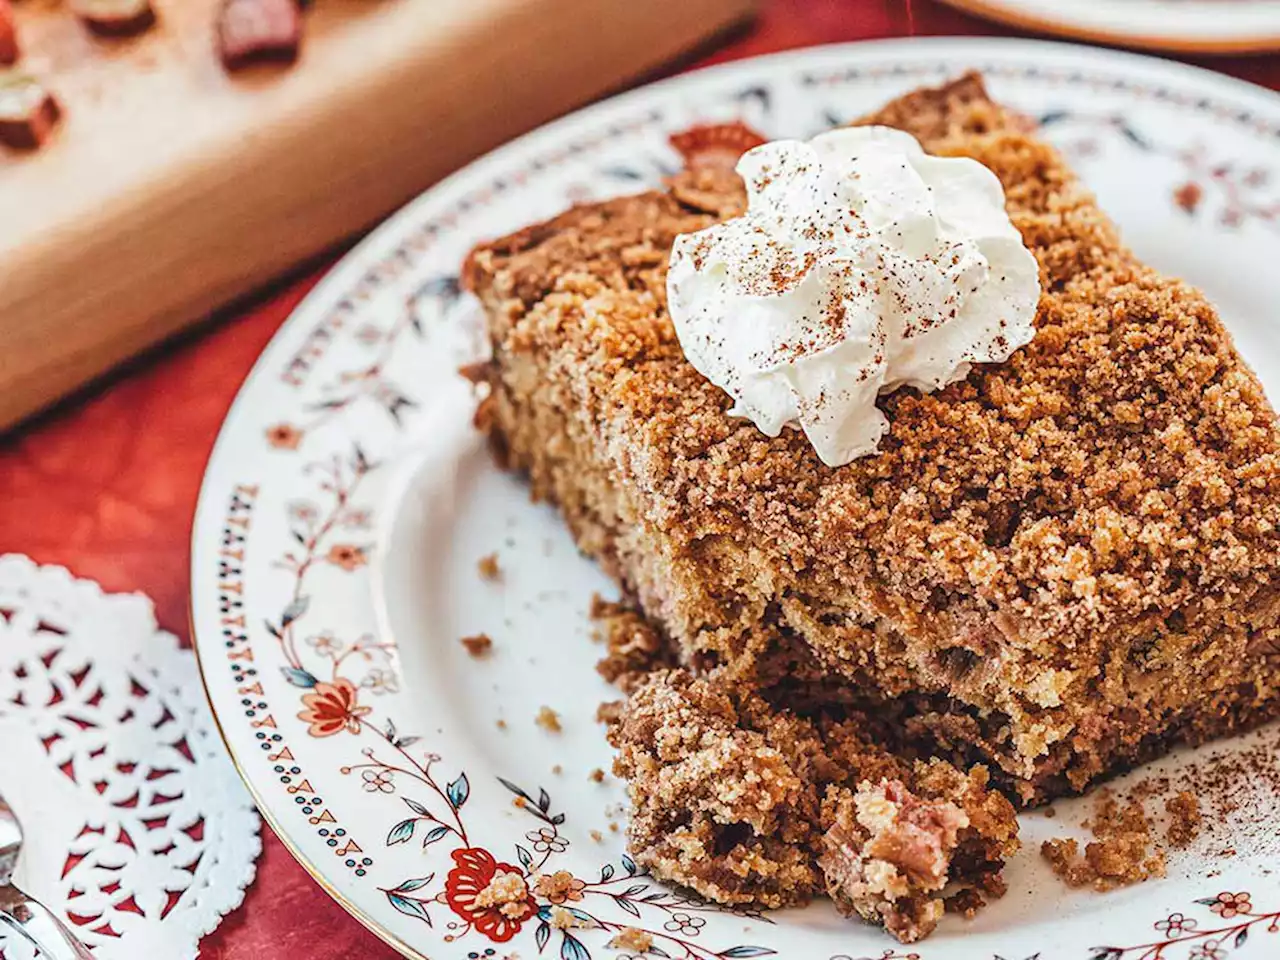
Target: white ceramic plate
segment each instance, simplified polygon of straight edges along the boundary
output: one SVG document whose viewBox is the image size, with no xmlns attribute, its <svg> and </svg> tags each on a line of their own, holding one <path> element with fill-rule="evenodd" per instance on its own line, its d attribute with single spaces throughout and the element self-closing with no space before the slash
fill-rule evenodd
<svg viewBox="0 0 1280 960">
<path fill-rule="evenodd" d="M 1161 50 L 1215 53 L 1245 53 L 1280 49 L 1280 0 L 942 0 L 948 4 L 974 14 L 1027 29 L 1090 40 Z"/>
<path fill-rule="evenodd" d="M 605 197 L 653 183 L 676 162 L 665 138 L 694 121 L 741 116 L 770 134 L 805 136 L 874 108 L 902 91 L 979 67 L 997 97 L 1043 120 L 1046 134 L 1068 152 L 1141 255 L 1207 289 L 1265 382 L 1280 396 L 1280 351 L 1273 322 L 1280 257 L 1280 102 L 1268 93 L 1194 69 L 1123 54 L 1046 43 L 942 40 L 842 45 L 764 58 L 677 78 L 612 100 L 542 129 L 481 160 L 412 203 L 352 252 L 298 309 L 261 358 L 226 420 L 205 478 L 193 537 L 193 629 L 211 701 L 234 758 L 268 820 L 308 870 L 359 919 L 410 957 L 615 957 L 606 944 L 621 925 L 648 929 L 665 956 L 688 960 L 776 955 L 807 959 L 917 956 L 930 960 L 1089 960 L 1217 960 L 1280 955 L 1279 816 L 1232 839 L 1237 856 L 1213 861 L 1205 844 L 1173 859 L 1169 879 L 1105 895 L 1066 891 L 1042 866 L 1034 849 L 1082 816 L 1080 804 L 1059 804 L 1059 818 L 1024 817 L 1025 851 L 1009 866 L 1010 894 L 971 923 L 948 917 L 933 938 L 908 952 L 872 928 L 839 919 L 827 903 L 765 917 L 728 913 L 683 897 L 639 874 L 623 852 L 620 784 L 588 779 L 611 758 L 593 713 L 614 691 L 596 676 L 586 612 L 591 595 L 612 587 L 575 549 L 552 510 L 530 504 L 523 484 L 495 469 L 468 423 L 472 402 L 455 369 L 479 351 L 479 315 L 455 284 L 460 260 L 473 242 L 547 216 L 574 200 Z M 568 869 L 585 884 L 573 906 L 586 926 L 566 933 L 548 926 L 549 903 L 535 897 L 512 919 L 475 907 L 473 893 L 495 873 L 538 869 Z M 1253 908 L 1224 918 L 1209 905 L 1220 892 L 1250 892 Z M 469 659 L 458 639 L 481 631 L 494 637 L 495 654 L 483 663 Z M 495 551 L 504 572 L 501 584 L 480 579 L 476 560 Z M 542 704 L 560 711 L 564 732 L 551 735 L 533 722 Z M 1240 796 L 1260 786 L 1244 776 Z"/>
</svg>

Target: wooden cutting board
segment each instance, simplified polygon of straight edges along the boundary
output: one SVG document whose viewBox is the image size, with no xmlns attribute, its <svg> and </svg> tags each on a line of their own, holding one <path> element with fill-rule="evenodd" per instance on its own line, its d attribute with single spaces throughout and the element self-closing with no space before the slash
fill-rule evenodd
<svg viewBox="0 0 1280 960">
<path fill-rule="evenodd" d="M 29 155 L 0 149 L 0 430 L 239 295 L 381 218 L 462 162 L 659 64 L 747 15 L 755 0 L 317 0 L 306 13 L 302 55 L 294 67 L 258 67 L 228 76 L 212 45 L 217 0 L 155 0 L 159 23 L 143 36 L 120 40 L 96 39 L 56 0 L 17 0 L 23 68 L 41 78 L 64 106 L 64 119 L 52 141 Z"/>
</svg>

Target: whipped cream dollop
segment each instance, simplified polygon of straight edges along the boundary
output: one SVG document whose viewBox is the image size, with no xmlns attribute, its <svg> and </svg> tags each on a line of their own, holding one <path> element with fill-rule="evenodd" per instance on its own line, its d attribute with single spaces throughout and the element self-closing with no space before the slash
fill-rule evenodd
<svg viewBox="0 0 1280 960">
<path fill-rule="evenodd" d="M 1005 213 L 1003 189 L 993 172 L 973 159 L 929 156 L 911 135 L 886 127 L 855 127 L 823 133 L 809 141 L 778 140 L 748 151 L 736 165 L 748 188 L 749 210 L 742 216 L 675 239 L 668 277 L 668 307 L 683 350 L 691 365 L 735 399 L 731 414 L 750 418 L 766 434 L 776 437 L 786 424 L 800 426 L 825 464 L 836 467 L 875 450 L 888 422 L 876 405 L 877 395 L 906 384 L 928 392 L 965 377 L 973 363 L 1001 362 L 1032 339 L 1040 289 L 1037 263 Z"/>
</svg>

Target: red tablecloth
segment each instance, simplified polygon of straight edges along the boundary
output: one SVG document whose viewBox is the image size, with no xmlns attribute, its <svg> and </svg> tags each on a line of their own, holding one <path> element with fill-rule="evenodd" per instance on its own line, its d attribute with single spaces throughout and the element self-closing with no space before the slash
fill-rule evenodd
<svg viewBox="0 0 1280 960">
<path fill-rule="evenodd" d="M 72 400 L 0 443 L 0 552 L 23 551 L 41 562 L 66 565 L 77 575 L 96 579 L 109 591 L 143 591 L 155 600 L 160 625 L 182 637 L 188 633 L 187 608 L 189 534 L 203 468 L 223 416 L 254 360 L 286 316 L 331 263 L 333 258 L 226 312 L 206 329 L 165 348 L 114 377 L 110 383 Z M 391 958 L 397 955 L 329 899 L 266 828 L 258 876 L 244 903 L 202 946 L 204 960 Z M 875 0 L 766 0 L 757 23 L 690 67 L 773 51 L 835 41 L 921 34 L 1000 34 L 1009 32 L 924 0 Z M 1280 88 L 1280 56 L 1203 61 L 1206 66 Z"/>
</svg>

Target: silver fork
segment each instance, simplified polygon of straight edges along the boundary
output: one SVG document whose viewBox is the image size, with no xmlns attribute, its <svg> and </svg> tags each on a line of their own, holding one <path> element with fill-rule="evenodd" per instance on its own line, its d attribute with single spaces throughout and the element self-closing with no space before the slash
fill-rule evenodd
<svg viewBox="0 0 1280 960">
<path fill-rule="evenodd" d="M 27 896 L 11 883 L 23 842 L 23 834 L 17 816 L 0 796 L 0 922 L 33 945 L 46 960 L 93 960 L 93 954 L 84 946 L 55 914 L 35 900 Z"/>
</svg>

